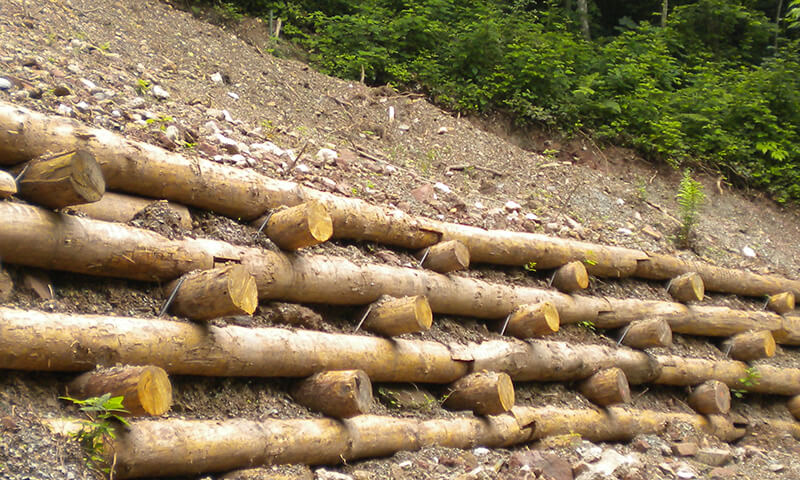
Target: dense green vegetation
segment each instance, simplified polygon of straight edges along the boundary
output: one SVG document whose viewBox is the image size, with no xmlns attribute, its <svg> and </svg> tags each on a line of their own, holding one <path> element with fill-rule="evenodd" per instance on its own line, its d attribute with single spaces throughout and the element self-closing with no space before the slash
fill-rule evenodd
<svg viewBox="0 0 800 480">
<path fill-rule="evenodd" d="M 238 0 L 220 5 L 269 18 L 270 11 L 284 20 L 284 33 L 310 51 L 314 64 L 326 73 L 374 84 L 390 83 L 401 88 L 424 92 L 439 105 L 470 114 L 498 110 L 508 112 L 520 123 L 536 122 L 570 133 L 582 129 L 603 140 L 631 146 L 650 158 L 679 165 L 690 162 L 716 169 L 732 180 L 765 188 L 780 201 L 800 199 L 800 32 L 800 0 L 784 1 L 748 0 L 671 1 L 666 19 L 662 24 L 662 1 L 625 2 L 610 0 L 590 0 L 585 14 L 575 8 L 582 2 L 518 0 L 505 2 L 493 0 L 343 0 L 309 1 Z"/>
</svg>

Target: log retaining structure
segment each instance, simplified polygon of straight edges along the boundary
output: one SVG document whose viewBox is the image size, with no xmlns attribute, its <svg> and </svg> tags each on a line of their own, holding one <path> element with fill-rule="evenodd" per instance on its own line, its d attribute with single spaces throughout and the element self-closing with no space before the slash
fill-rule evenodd
<svg viewBox="0 0 800 480">
<path fill-rule="evenodd" d="M 540 269 L 556 268 L 572 261 L 587 262 L 589 274 L 608 277 L 638 277 L 657 280 L 669 279 L 694 271 L 702 278 L 706 290 L 756 296 L 789 292 L 800 295 L 800 282 L 775 275 L 760 275 L 627 248 L 606 246 L 533 234 L 482 229 L 412 217 L 398 210 L 371 205 L 361 200 L 345 198 L 307 188 L 294 183 L 272 179 L 252 171 L 217 164 L 201 159 L 190 159 L 145 143 L 130 141 L 109 131 L 87 127 L 73 120 L 38 113 L 0 101 L 0 161 L 10 166 L 52 151 L 66 151 L 81 148 L 93 152 L 102 169 L 108 188 L 155 198 L 162 198 L 213 211 L 235 218 L 252 219 L 281 206 L 294 206 L 309 200 L 318 200 L 326 206 L 332 219 L 334 237 L 367 240 L 415 249 L 431 246 L 441 240 L 458 240 L 468 247 L 472 262 L 522 266 L 534 261 Z"/>
</svg>

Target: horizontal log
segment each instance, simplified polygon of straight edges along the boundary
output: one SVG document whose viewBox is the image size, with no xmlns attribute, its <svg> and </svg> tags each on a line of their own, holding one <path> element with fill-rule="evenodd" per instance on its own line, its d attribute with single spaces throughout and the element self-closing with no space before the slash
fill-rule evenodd
<svg viewBox="0 0 800 480">
<path fill-rule="evenodd" d="M 623 344 L 632 348 L 642 349 L 658 347 L 669 347 L 672 343 L 672 332 L 667 321 L 662 318 L 652 318 L 654 319 L 639 320 L 632 322 L 624 329 L 620 335 L 619 343 Z"/>
<path fill-rule="evenodd" d="M 768 298 L 767 307 L 771 310 L 779 314 L 785 314 L 795 309 L 795 295 L 791 292 L 783 292 L 771 296 Z"/>
<path fill-rule="evenodd" d="M 267 222 L 265 229 L 267 236 L 282 249 L 292 251 L 320 244 L 328 240 L 333 235 L 333 226 L 331 218 L 323 204 L 317 201 L 310 201 L 299 205 L 276 211 L 267 218 L 256 220 L 253 224 L 257 224 L 260 229 L 262 222 Z"/>
<path fill-rule="evenodd" d="M 331 464 L 363 458 L 389 455 L 402 450 L 415 450 L 428 446 L 437 446 L 453 448 L 505 447 L 555 435 L 576 434 L 592 442 L 630 440 L 637 435 L 662 433 L 669 424 L 681 422 L 728 442 L 744 436 L 744 431 L 734 427 L 729 420 L 719 416 L 704 417 L 699 415 L 616 408 L 612 407 L 605 410 L 569 410 L 553 408 L 515 407 L 511 412 L 482 418 L 466 417 L 427 420 L 364 415 L 340 421 L 329 419 L 252 421 L 238 419 L 222 421 L 198 420 L 164 420 L 133 423 L 127 431 L 119 433 L 105 453 L 107 458 L 116 462 L 115 478 L 190 475 L 260 465 L 292 463 L 312 464 Z"/>
<path fill-rule="evenodd" d="M 725 341 L 722 346 L 722 350 L 727 352 L 731 358 L 742 361 L 750 361 L 774 356 L 776 349 L 776 342 L 771 332 L 767 330 L 761 330 L 759 331 L 747 332 L 736 335 Z"/>
<path fill-rule="evenodd" d="M 209 320 L 226 316 L 245 315 L 252 315 L 258 305 L 258 294 L 255 280 L 245 267 L 239 264 L 230 264 L 207 270 L 202 270 L 191 272 L 166 285 L 163 292 L 168 296 L 175 292 L 169 310 L 175 315 L 195 320 Z"/>
<path fill-rule="evenodd" d="M 582 382 L 579 387 L 580 392 L 592 402 L 603 407 L 615 404 L 624 403 L 629 403 L 631 400 L 631 394 L 628 381 L 623 371 L 616 367 L 601 370 Z"/>
<path fill-rule="evenodd" d="M 14 195 L 17 193 L 17 187 L 16 182 L 14 176 L 3 170 L 0 170 L 0 199 L 4 199 Z"/>
<path fill-rule="evenodd" d="M 704 297 L 704 287 L 702 278 L 696 272 L 688 272 L 677 277 L 671 280 L 668 288 L 668 292 L 676 301 L 684 303 L 690 301 L 702 301 Z"/>
<path fill-rule="evenodd" d="M 558 268 L 553 276 L 552 282 L 552 286 L 563 292 L 570 293 L 576 291 L 582 290 L 587 288 L 589 283 L 589 277 L 584 263 L 580 261 L 572 261 Z"/>
<path fill-rule="evenodd" d="M 729 387 L 722 382 L 715 380 L 709 380 L 694 388 L 688 398 L 689 405 L 696 411 L 701 414 L 727 414 L 730 409 L 731 396 Z"/>
<path fill-rule="evenodd" d="M 112 222 L 129 223 L 138 213 L 159 200 L 134 196 L 112 192 L 106 192 L 100 200 L 96 202 L 67 207 L 67 212 L 78 212 L 95 219 Z M 186 230 L 192 230 L 192 219 L 188 208 L 182 205 L 171 202 L 163 201 L 166 208 L 177 216 L 180 226 Z"/>
<path fill-rule="evenodd" d="M 471 410 L 477 415 L 494 415 L 509 411 L 515 405 L 515 392 L 513 383 L 508 374 L 504 373 L 480 371 L 468 375 L 456 381 L 447 388 L 443 405 L 447 408 L 455 410 Z"/>
<path fill-rule="evenodd" d="M 422 267 L 441 273 L 447 273 L 467 269 L 470 263 L 470 258 L 468 249 L 460 242 L 453 240 L 439 243 L 417 253 L 417 257 L 422 259 Z"/>
<path fill-rule="evenodd" d="M 369 413 L 373 404 L 372 389 L 372 384 L 366 373 L 360 370 L 340 370 L 319 372 L 300 382 L 291 392 L 292 397 L 299 403 L 310 409 L 335 418 L 347 418 L 357 415 Z"/>
<path fill-rule="evenodd" d="M 421 295 L 400 298 L 384 297 L 370 307 L 362 326 L 367 330 L 386 336 L 395 336 L 429 330 L 433 319 L 432 312 L 427 298 Z"/>
<path fill-rule="evenodd" d="M 101 368 L 82 374 L 67 385 L 67 394 L 78 399 L 84 399 L 109 394 L 113 397 L 122 396 L 124 408 L 132 415 L 136 416 L 149 415 L 158 416 L 167 412 L 172 404 L 172 387 L 167 374 L 162 368 L 153 366 L 117 366 L 109 368 Z"/>
<path fill-rule="evenodd" d="M 361 200 L 345 198 L 314 190 L 294 183 L 272 179 L 250 170 L 244 170 L 199 159 L 190 159 L 148 144 L 127 140 L 109 131 L 87 127 L 71 119 L 38 113 L 0 101 L 0 162 L 7 164 L 19 163 L 51 151 L 65 151 L 83 147 L 94 153 L 100 164 L 109 188 L 156 198 L 164 198 L 188 205 L 211 210 L 236 218 L 251 220 L 268 210 L 283 206 L 294 206 L 309 200 L 318 200 L 327 206 L 334 225 L 334 237 L 367 240 L 415 249 L 423 248 L 443 240 L 459 240 L 468 247 L 472 262 L 523 265 L 534 262 L 542 269 L 558 267 L 572 261 L 588 261 L 590 274 L 609 277 L 635 276 L 663 281 L 694 270 L 703 278 L 706 290 L 758 296 L 789 291 L 800 295 L 800 282 L 773 275 L 758 275 L 742 271 L 717 267 L 698 262 L 689 262 L 666 255 L 648 254 L 639 250 L 566 240 L 535 234 L 488 230 L 412 217 L 398 210 L 370 205 Z"/>
<path fill-rule="evenodd" d="M 82 149 L 55 155 L 48 155 L 33 159 L 20 169 L 18 184 L 19 196 L 34 203 L 55 209 L 73 205 L 95 202 L 101 199 L 105 192 L 106 186 L 101 169 L 91 152 Z"/>
<path fill-rule="evenodd" d="M 560 325 L 559 314 L 555 305 L 551 302 L 546 301 L 539 303 L 522 305 L 513 311 L 509 316 L 507 322 L 506 333 L 521 339 L 544 336 L 558 332 Z"/>
</svg>

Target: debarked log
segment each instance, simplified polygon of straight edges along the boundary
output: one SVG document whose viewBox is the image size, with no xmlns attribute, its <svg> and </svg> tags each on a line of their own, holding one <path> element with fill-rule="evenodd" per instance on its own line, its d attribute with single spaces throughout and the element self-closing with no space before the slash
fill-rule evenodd
<svg viewBox="0 0 800 480">
<path fill-rule="evenodd" d="M 704 286 L 702 278 L 696 272 L 688 272 L 677 277 L 671 280 L 668 288 L 668 292 L 676 301 L 684 303 L 690 301 L 702 301 L 704 297 Z"/>
<path fill-rule="evenodd" d="M 251 224 L 257 228 L 264 226 L 267 236 L 282 249 L 292 251 L 326 242 L 333 235 L 333 226 L 331 218 L 323 204 L 315 200 L 291 207 L 273 212 L 257 219 Z"/>
<path fill-rule="evenodd" d="M 228 470 L 250 466 L 288 463 L 317 464 L 331 464 L 362 458 L 386 456 L 402 450 L 416 450 L 426 446 L 438 446 L 454 448 L 504 447 L 561 434 L 575 434 L 594 442 L 628 440 L 640 434 L 662 433 L 670 424 L 683 423 L 725 441 L 733 441 L 746 433 L 723 417 L 616 408 L 612 407 L 605 410 L 569 410 L 554 408 L 514 407 L 509 413 L 480 418 L 466 417 L 426 420 L 365 415 L 339 421 L 329 419 L 252 421 L 238 419 L 222 421 L 182 420 L 138 421 L 109 444 L 105 454 L 110 463 L 116 461 L 115 478 L 186 475 Z"/>
<path fill-rule="evenodd" d="M 726 414 L 730 411 L 731 396 L 729 387 L 725 384 L 717 380 L 709 380 L 694 388 L 688 398 L 689 405 L 696 411 L 701 414 Z"/>
<path fill-rule="evenodd" d="M 470 410 L 479 415 L 494 415 L 509 411 L 515 404 L 515 392 L 513 382 L 507 373 L 482 371 L 470 374 L 451 384 L 446 391 L 444 406 L 454 410 Z"/>
<path fill-rule="evenodd" d="M 769 296 L 767 303 L 767 307 L 771 310 L 779 314 L 785 314 L 795 309 L 795 295 L 791 292 L 783 292 Z"/>
<path fill-rule="evenodd" d="M 139 197 L 112 192 L 106 192 L 100 200 L 96 202 L 67 207 L 67 211 L 82 213 L 91 218 L 111 222 L 127 223 L 148 206 L 152 205 L 159 201 L 149 198 Z M 164 207 L 177 216 L 180 226 L 186 230 L 192 230 L 192 218 L 187 207 L 172 202 L 162 201 Z"/>
<path fill-rule="evenodd" d="M 292 389 L 291 395 L 300 404 L 334 418 L 346 418 L 368 413 L 373 405 L 372 384 L 366 373 L 360 370 L 337 370 L 320 372 L 302 381 Z"/>
<path fill-rule="evenodd" d="M 461 242 L 454 240 L 439 243 L 417 253 L 416 256 L 421 259 L 421 263 L 423 267 L 440 273 L 447 273 L 467 269 L 470 263 L 470 257 L 468 249 Z"/>
<path fill-rule="evenodd" d="M 72 205 L 89 203 L 99 201 L 105 192 L 106 185 L 100 168 L 91 152 L 84 150 L 77 150 L 50 156 L 39 157 L 28 162 L 19 172 L 18 188 L 19 196 L 37 204 L 56 209 Z"/>
<path fill-rule="evenodd" d="M 404 334 L 425 331 L 431 328 L 433 318 L 431 309 L 427 298 L 421 295 L 399 298 L 385 297 L 370 306 L 363 324 L 364 329 L 386 336 L 396 336 Z"/>
<path fill-rule="evenodd" d="M 170 310 L 173 314 L 195 320 L 209 320 L 226 316 L 243 315 L 252 315 L 258 305 L 258 294 L 255 280 L 245 267 L 239 264 L 232 264 L 211 269 L 191 272 L 166 285 L 164 292 L 167 297 L 173 295 Z"/>
<path fill-rule="evenodd" d="M 672 332 L 667 321 L 662 318 L 652 318 L 654 319 L 639 320 L 632 322 L 624 329 L 620 335 L 619 343 L 623 344 L 632 348 L 642 349 L 658 347 L 666 347 L 672 345 Z"/>
<path fill-rule="evenodd" d="M 631 398 L 629 383 L 624 373 L 620 368 L 613 367 L 605 369 L 599 371 L 580 384 L 579 389 L 584 396 L 594 403 L 604 407 L 615 404 L 630 402 Z"/>
<path fill-rule="evenodd" d="M 130 415 L 138 416 L 145 415 L 159 416 L 167 412 L 172 404 L 172 387 L 167 374 L 162 368 L 153 366 L 117 366 L 109 368 L 100 368 L 81 375 L 67 385 L 67 396 L 83 399 L 109 394 L 113 397 L 123 396 L 123 405 Z"/>
<path fill-rule="evenodd" d="M 17 187 L 15 179 L 12 175 L 5 171 L 0 170 L 0 199 L 4 199 L 14 195 L 17 193 Z"/>
<path fill-rule="evenodd" d="M 728 353 L 731 358 L 742 361 L 750 361 L 774 356 L 776 349 L 776 342 L 771 332 L 767 330 L 762 330 L 758 331 L 741 333 L 722 343 L 722 350 Z"/>
</svg>

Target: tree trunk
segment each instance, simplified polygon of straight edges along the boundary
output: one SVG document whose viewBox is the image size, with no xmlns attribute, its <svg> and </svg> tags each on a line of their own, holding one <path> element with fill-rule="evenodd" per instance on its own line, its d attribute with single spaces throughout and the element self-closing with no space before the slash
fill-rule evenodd
<svg viewBox="0 0 800 480">
<path fill-rule="evenodd" d="M 581 32 L 585 40 L 589 41 L 591 38 L 589 23 L 588 6 L 587 0 L 577 0 L 577 10 L 578 10 Z"/>
<path fill-rule="evenodd" d="M 267 236 L 282 249 L 292 251 L 326 242 L 333 234 L 333 226 L 331 218 L 324 205 L 316 201 L 312 201 L 274 212 L 270 217 L 265 228 Z M 262 216 L 251 223 L 258 228 L 267 220 L 267 216 Z"/>
<path fill-rule="evenodd" d="M 477 415 L 495 415 L 509 411 L 514 406 L 515 398 L 514 385 L 508 374 L 504 373 L 482 371 L 470 374 L 458 380 L 449 386 L 445 395 L 444 407 L 454 410 L 471 410 Z"/>
<path fill-rule="evenodd" d="M 625 373 L 619 368 L 613 367 L 599 371 L 586 380 L 582 382 L 579 388 L 582 394 L 595 404 L 606 407 L 605 406 L 622 403 L 629 403 L 631 400 L 630 388 Z"/>
<path fill-rule="evenodd" d="M 696 272 L 688 272 L 677 277 L 671 280 L 668 290 L 668 292 L 676 301 L 684 303 L 691 301 L 702 301 L 704 297 L 704 287 L 702 278 Z"/>
<path fill-rule="evenodd" d="M 154 416 L 159 416 L 169 411 L 172 404 L 172 387 L 167 374 L 162 368 L 153 366 L 120 366 L 122 367 L 101 368 L 82 374 L 67 385 L 67 395 L 79 399 L 101 396 L 110 393 L 112 397 L 123 396 L 123 405 L 130 415 L 137 416 L 149 415 Z"/>
<path fill-rule="evenodd" d="M 662 0 L 662 5 L 661 18 L 660 25 L 662 28 L 666 27 L 667 23 L 668 13 L 668 0 Z"/>
<path fill-rule="evenodd" d="M 584 289 L 588 287 L 589 280 L 587 272 L 583 262 L 574 261 L 564 265 L 557 269 L 553 277 L 552 286 L 563 292 L 569 293 Z"/>
<path fill-rule="evenodd" d="M 347 418 L 357 415 L 369 413 L 373 403 L 372 390 L 372 385 L 366 373 L 360 370 L 341 370 L 320 372 L 300 382 L 292 391 L 292 397 L 299 403 L 310 409 L 335 418 Z"/>
<path fill-rule="evenodd" d="M 522 305 L 512 312 L 509 317 L 506 332 L 511 335 L 522 339 L 549 335 L 558 332 L 560 324 L 558 311 L 552 302 L 546 301 L 542 303 Z"/>
<path fill-rule="evenodd" d="M 709 380 L 694 388 L 688 399 L 689 405 L 696 411 L 701 414 L 726 414 L 729 412 L 731 399 L 730 390 L 726 384 L 716 380 Z"/>
<path fill-rule="evenodd" d="M 92 153 L 85 150 L 79 150 L 53 156 L 41 157 L 31 161 L 21 168 L 18 183 L 19 196 L 34 203 L 50 208 L 57 209 L 72 205 L 96 202 L 102 198 L 106 187 L 102 172 Z"/>
<path fill-rule="evenodd" d="M 629 326 L 624 329 L 620 337 L 620 343 L 632 348 L 643 349 L 657 347 L 666 347 L 672 345 L 672 332 L 666 320 L 657 318 L 655 319 L 642 320 L 632 322 Z"/>
<path fill-rule="evenodd" d="M 371 306 L 363 325 L 365 329 L 390 337 L 408 333 L 412 333 L 429 330 L 432 324 L 432 312 L 428 300 L 421 295 L 398 298 L 385 298 Z"/>
<path fill-rule="evenodd" d="M 730 357 L 742 361 L 750 361 L 774 356 L 776 349 L 776 342 L 771 332 L 767 330 L 760 330 L 762 331 L 746 332 L 735 336 L 723 343 L 722 350 L 727 351 Z"/>
<path fill-rule="evenodd" d="M 767 307 L 771 310 L 779 314 L 785 314 L 795 309 L 795 295 L 791 292 L 783 292 L 773 295 L 771 295 L 768 300 Z"/>
<path fill-rule="evenodd" d="M 255 279 L 244 266 L 237 264 L 232 264 L 208 270 L 195 271 L 184 275 L 181 279 L 168 283 L 164 289 L 165 295 L 169 296 L 178 287 L 169 310 L 175 315 L 196 320 L 209 320 L 226 316 L 243 315 L 252 315 L 258 305 L 258 294 Z"/>
<path fill-rule="evenodd" d="M 15 179 L 12 175 L 5 171 L 0 170 L 0 199 L 4 199 L 14 195 L 17 193 L 17 187 Z"/>
<path fill-rule="evenodd" d="M 423 258 L 422 267 L 441 273 L 447 273 L 467 269 L 470 263 L 470 257 L 468 249 L 460 242 L 455 239 L 450 241 L 442 242 L 432 246 L 427 249 L 422 251 L 417 254 L 418 258 Z"/>
<path fill-rule="evenodd" d="M 67 208 L 68 211 L 82 213 L 89 217 L 94 219 L 112 222 L 128 223 L 142 210 L 156 202 L 156 200 L 110 192 L 106 192 L 99 201 L 80 205 L 73 205 Z M 192 230 L 192 219 L 187 207 L 170 202 L 164 202 L 166 207 L 177 215 L 180 220 L 181 227 L 186 230 Z"/>
<path fill-rule="evenodd" d="M 426 420 L 364 415 L 342 421 L 329 419 L 285 420 L 180 420 L 138 421 L 112 441 L 105 453 L 109 460 L 116 457 L 115 477 L 120 479 L 159 476 L 183 476 L 260 465 L 297 463 L 313 465 L 331 464 L 363 458 L 389 455 L 402 450 L 416 450 L 426 446 L 437 446 L 453 448 L 473 448 L 477 446 L 500 448 L 555 435 L 576 434 L 592 442 L 629 440 L 639 434 L 655 434 L 663 432 L 669 424 L 684 423 L 724 441 L 734 441 L 745 434 L 724 417 L 617 408 L 576 410 L 554 408 L 514 407 L 510 413 L 486 417 L 462 417 Z"/>
</svg>

